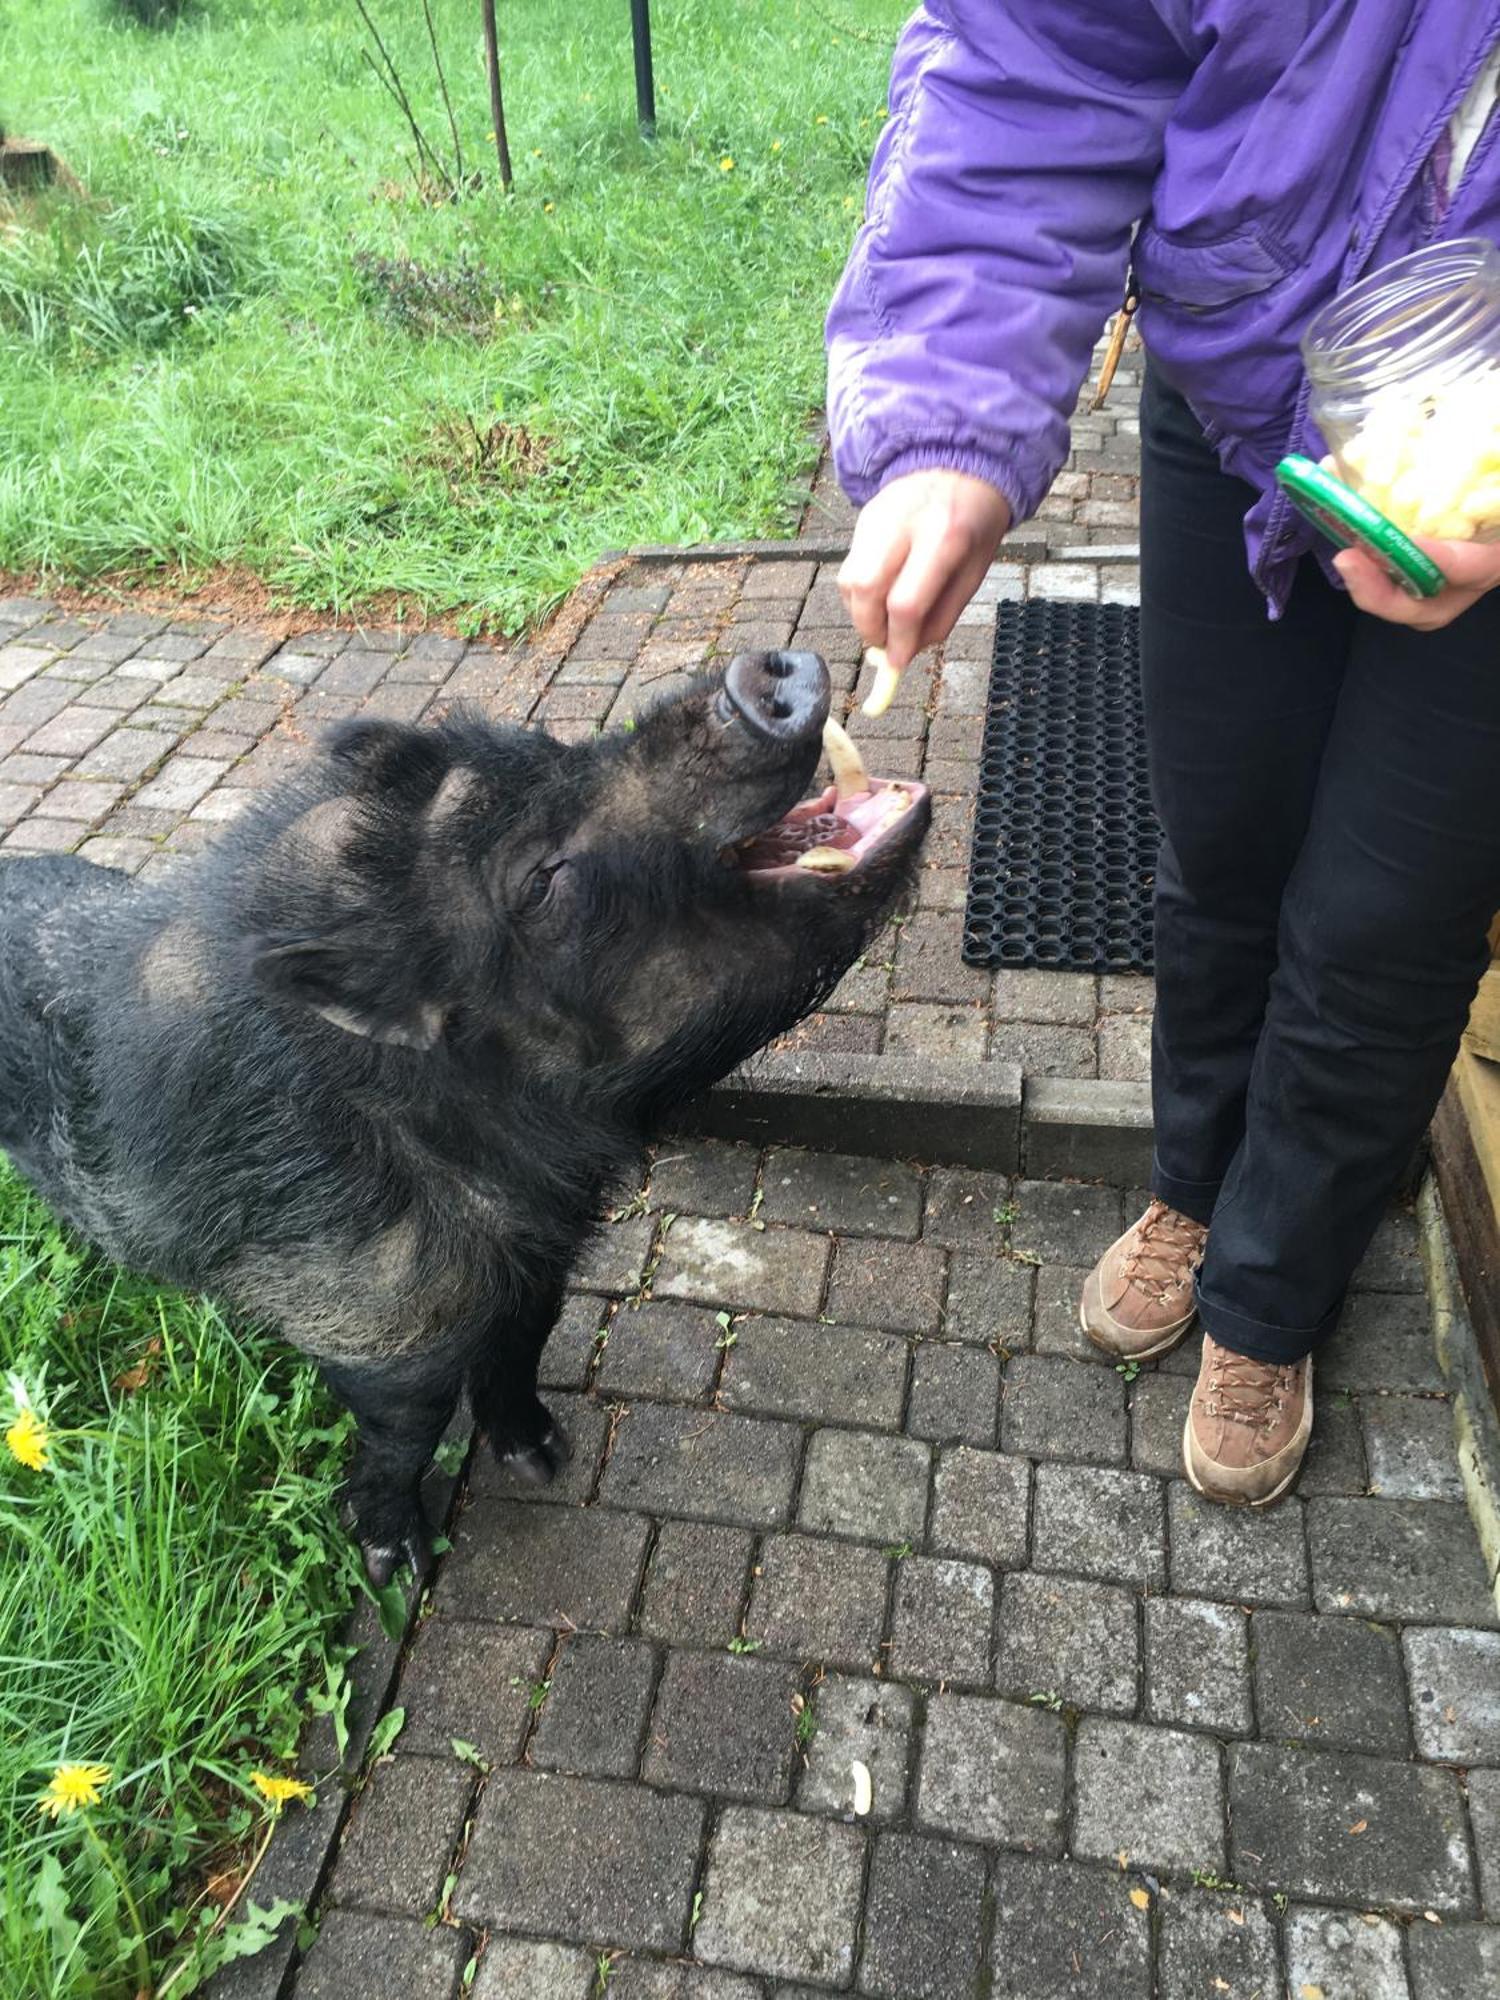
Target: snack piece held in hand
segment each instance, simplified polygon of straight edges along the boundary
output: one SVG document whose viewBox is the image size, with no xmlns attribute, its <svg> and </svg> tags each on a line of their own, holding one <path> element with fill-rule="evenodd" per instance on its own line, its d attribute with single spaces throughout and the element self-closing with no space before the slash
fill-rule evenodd
<svg viewBox="0 0 1500 2000">
<path fill-rule="evenodd" d="M 883 715 L 890 707 L 899 686 L 900 674 L 891 664 L 885 650 L 872 646 L 866 650 L 866 659 L 875 671 L 875 679 L 871 691 L 862 706 L 863 713 L 872 717 Z"/>
<path fill-rule="evenodd" d="M 1500 534 L 1500 370 L 1490 370 L 1465 382 L 1439 385 L 1426 394 L 1419 383 L 1386 390 L 1371 399 L 1365 419 L 1334 455 L 1336 468 L 1347 483 L 1406 532 L 1453 540 L 1492 539 Z"/>
</svg>

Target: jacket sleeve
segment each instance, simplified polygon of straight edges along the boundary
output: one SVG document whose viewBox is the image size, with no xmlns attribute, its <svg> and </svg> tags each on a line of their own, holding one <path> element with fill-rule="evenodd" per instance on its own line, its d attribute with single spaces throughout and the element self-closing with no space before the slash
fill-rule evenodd
<svg viewBox="0 0 1500 2000">
<path fill-rule="evenodd" d="M 1148 208 L 1168 118 L 1193 66 L 1150 0 L 926 0 L 903 33 L 892 74 L 891 109 L 870 173 L 865 220 L 828 315 L 829 409 L 837 472 L 847 493 L 860 504 L 898 474 L 939 466 L 983 476 L 1007 496 L 1017 522 L 1033 514 L 1067 455 L 1068 421 L 1099 333 L 1122 293 L 1132 225 Z"/>
</svg>

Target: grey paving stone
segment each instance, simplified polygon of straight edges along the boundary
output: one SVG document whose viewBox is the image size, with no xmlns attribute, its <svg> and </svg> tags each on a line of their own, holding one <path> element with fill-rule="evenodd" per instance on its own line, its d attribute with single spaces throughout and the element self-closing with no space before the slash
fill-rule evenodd
<svg viewBox="0 0 1500 2000">
<path fill-rule="evenodd" d="M 1090 1030 L 1045 1024 L 1011 1023 L 996 1019 L 990 1034 L 990 1060 L 1017 1063 L 1026 1077 L 1093 1079 L 1098 1075 L 1098 1049 L 1095 1035 Z"/>
<path fill-rule="evenodd" d="M 920 1061 L 960 1061 L 979 1062 L 984 1060 L 990 1034 L 982 999 L 965 1002 L 906 1001 L 893 1004 L 886 1016 L 884 1052 Z"/>
<path fill-rule="evenodd" d="M 996 974 L 994 1000 L 997 1019 L 1036 1023 L 1052 1023 L 1092 1029 L 1097 1005 L 1095 981 L 1091 976 L 1065 972 L 1005 969 Z"/>
<path fill-rule="evenodd" d="M 482 1796 L 452 1907 L 460 1917 L 584 1944 L 603 1937 L 624 1948 L 677 1950 L 685 1943 L 705 1810 L 701 1802 L 636 1786 L 516 1769 L 493 1772 Z"/>
<path fill-rule="evenodd" d="M 574 1294 L 567 1299 L 543 1351 L 538 1373 L 541 1388 L 581 1388 L 587 1380 L 596 1354 L 604 1344 L 600 1336 L 608 1336 L 609 1308 L 607 1303 L 586 1294 Z"/>
<path fill-rule="evenodd" d="M 785 1812 L 730 1806 L 721 1816 L 710 1847 L 701 1919 L 694 1934 L 694 1951 L 704 1962 L 763 1975 L 847 1986 L 853 1973 L 864 1858 L 863 1835 L 834 1822 Z"/>
<path fill-rule="evenodd" d="M 972 1342 L 1017 1351 L 1030 1345 L 1031 1312 L 1037 1277 L 1035 1267 L 989 1252 L 961 1250 L 952 1254 L 941 1330 L 945 1339 Z"/>
<path fill-rule="evenodd" d="M 1230 1747 L 1231 1874 L 1249 1887 L 1367 1907 L 1467 1915 L 1475 1904 L 1458 1782 L 1451 1772 L 1432 1767 L 1345 1753 L 1259 1743 Z"/>
<path fill-rule="evenodd" d="M 796 1748 L 793 1697 L 801 1691 L 801 1675 L 794 1666 L 773 1660 L 726 1653 L 673 1653 L 667 1661 L 651 1722 L 643 1768 L 645 1781 L 662 1787 L 707 1792 L 743 1802 L 784 1803 L 789 1795 Z"/>
<path fill-rule="evenodd" d="M 451 1757 L 453 1740 L 474 1745 L 487 1763 L 508 1762 L 518 1755 L 529 1718 L 528 1689 L 542 1675 L 553 1648 L 553 1633 L 525 1628 L 475 1624 L 438 1614 L 419 1621 L 402 1673 L 398 1700 L 408 1717 L 400 1739 L 401 1752 Z"/>
<path fill-rule="evenodd" d="M 755 1539 L 748 1531 L 693 1522 L 667 1521 L 661 1525 L 651 1556 L 641 1596 L 638 1627 L 646 1635 L 681 1645 L 724 1646 L 739 1630 Z"/>
<path fill-rule="evenodd" d="M 866 1325 L 897 1332 L 936 1332 L 942 1312 L 946 1271 L 946 1254 L 937 1248 L 878 1240 L 841 1238 L 837 1240 L 829 1297 L 829 1312 L 841 1323 Z"/>
<path fill-rule="evenodd" d="M 332 1893 L 339 1904 L 420 1916 L 436 1908 L 476 1781 L 473 1769 L 455 1759 L 402 1755 L 379 1763 L 352 1810 L 350 1823 L 339 1852 Z"/>
<path fill-rule="evenodd" d="M 607 1989 L 611 2000 L 762 2000 L 760 1985 L 738 1975 L 678 1962 L 674 1963 L 636 1959 L 615 1960 L 611 1965 Z M 591 1991 L 597 1995 L 597 1984 Z"/>
<path fill-rule="evenodd" d="M 897 1563 L 889 1667 L 896 1675 L 911 1679 L 979 1685 L 989 1683 L 995 1583 L 987 1567 L 949 1559 L 909 1556 Z"/>
<path fill-rule="evenodd" d="M 1172 1591 L 1244 1603 L 1302 1607 L 1308 1603 L 1308 1575 L 1301 1502 L 1293 1497 L 1266 1509 L 1229 1508 L 1203 1499 L 1183 1480 L 1169 1486 Z"/>
<path fill-rule="evenodd" d="M 552 1669 L 550 1689 L 539 1711 L 528 1758 L 536 1767 L 560 1770 L 582 1776 L 631 1778 L 637 1769 L 656 1676 L 657 1659 L 651 1647 L 634 1640 L 583 1635 L 567 1638 Z"/>
<path fill-rule="evenodd" d="M 922 1745 L 915 1815 L 920 1824 L 966 1839 L 1057 1855 L 1062 1849 L 1067 1735 L 1060 1718 L 1042 1710 L 979 1696 L 940 1694 L 930 1700 Z"/>
<path fill-rule="evenodd" d="M 720 1140 L 687 1140 L 676 1138 L 663 1142 L 653 1164 L 650 1183 L 652 1206 L 663 1212 L 736 1218 L 746 1215 L 751 1204 L 759 1159 L 758 1148 Z"/>
<path fill-rule="evenodd" d="M 1134 1866 L 1186 1872 L 1194 1868 L 1222 1870 L 1224 1861 L 1224 1804 L 1218 1747 L 1201 1735 L 1156 1726 L 1085 1718 L 1079 1726 L 1074 1755 L 1075 1799 L 1072 1851 L 1078 1858 L 1108 1860 L 1125 1850 Z"/>
<path fill-rule="evenodd" d="M 946 1342 L 922 1341 L 915 1353 L 906 1428 L 911 1435 L 936 1442 L 991 1448 L 996 1442 L 1000 1394 L 1000 1366 L 995 1356 L 982 1348 Z"/>
<path fill-rule="evenodd" d="M 1408 2000 L 1409 1992 L 1402 1955 L 1401 1932 L 1395 1924 L 1368 1914 L 1297 1906 L 1287 1915 L 1284 1934 L 1288 1989 L 1292 1996 L 1303 1995 L 1309 1987 L 1323 1991 L 1326 2000 Z"/>
<path fill-rule="evenodd" d="M 596 1961 L 591 1954 L 573 1947 L 493 1936 L 483 1953 L 471 2000 L 559 2000 L 590 2000 L 596 1983 Z"/>
<path fill-rule="evenodd" d="M 601 1482 L 600 1497 L 613 1504 L 758 1526 L 774 1525 L 788 1518 L 801 1452 L 801 1434 L 791 1425 L 708 1411 L 637 1402 L 616 1427 L 613 1448 Z"/>
<path fill-rule="evenodd" d="M 1121 1198 L 1118 1190 L 1068 1182 L 1021 1181 L 1017 1186 L 1013 1198 L 1017 1213 L 1010 1232 L 1011 1249 L 1039 1257 L 1044 1262 L 1090 1269 L 1123 1229 Z"/>
<path fill-rule="evenodd" d="M 1135 1469 L 1170 1478 L 1181 1475 L 1183 1460 L 1182 1437 L 1195 1384 L 1187 1378 L 1159 1373 L 1143 1373 L 1129 1387 L 1130 1433 L 1130 1462 Z"/>
<path fill-rule="evenodd" d="M 908 1439 L 826 1428 L 815 1432 L 809 1444 L 798 1513 L 800 1526 L 886 1544 L 920 1541 L 925 1526 L 930 1453 L 927 1446 Z"/>
<path fill-rule="evenodd" d="M 1081 1295 L 1088 1272 L 1080 1267 L 1047 1265 L 1038 1270 L 1032 1346 L 1037 1353 L 1064 1356 L 1098 1367 L 1106 1365 L 1105 1358 L 1083 1333 L 1079 1318 Z"/>
<path fill-rule="evenodd" d="M 634 1515 L 498 1502 L 465 1511 L 457 1525 L 454 1550 L 441 1567 L 434 1593 L 439 1609 L 451 1616 L 618 1631 L 627 1626 L 649 1534 L 649 1522 Z"/>
<path fill-rule="evenodd" d="M 877 1549 L 801 1535 L 768 1537 L 754 1582 L 746 1633 L 775 1653 L 851 1667 L 868 1667 L 876 1658 L 885 1618 L 888 1563 Z"/>
<path fill-rule="evenodd" d="M 715 1344 L 723 1338 L 723 1330 L 710 1310 L 667 1302 L 653 1302 L 638 1306 L 622 1305 L 612 1319 L 596 1373 L 597 1386 L 605 1396 L 642 1396 L 689 1402 L 704 1398 L 713 1387 L 722 1351 Z"/>
<path fill-rule="evenodd" d="M 892 1161 L 774 1147 L 766 1156 L 763 1174 L 764 1199 L 760 1213 L 764 1221 L 786 1223 L 805 1229 L 909 1239 L 916 1238 L 921 1220 L 921 1179 L 913 1168 Z"/>
<path fill-rule="evenodd" d="M 877 1838 L 870 1868 L 860 1972 L 860 1990 L 881 2000 L 970 2000 L 975 1991 L 983 1945 L 986 1874 L 983 1856 L 975 1849 L 904 1833 L 886 1833 Z"/>
<path fill-rule="evenodd" d="M 1152 1598 L 1146 1602 L 1146 1714 L 1151 1721 L 1204 1728 L 1222 1735 L 1247 1735 L 1254 1729 L 1248 1649 L 1248 1619 L 1237 1607 L 1190 1599 Z"/>
<path fill-rule="evenodd" d="M 1034 1563 L 1046 1570 L 1079 1574 L 1156 1589 L 1166 1585 L 1162 1484 L 1146 1475 L 1103 1468 L 1043 1463 L 1036 1468 L 1032 1542 Z"/>
<path fill-rule="evenodd" d="M 1412 1717 L 1419 1754 L 1436 1760 L 1465 1765 L 1500 1765 L 1500 1633 L 1438 1628 L 1412 1628 L 1403 1633 L 1402 1643 L 1410 1688 Z"/>
<path fill-rule="evenodd" d="M 1308 1501 L 1308 1535 L 1317 1608 L 1413 1622 L 1434 1621 L 1493 1628 L 1498 1621 L 1477 1539 L 1466 1508 L 1455 1504 L 1358 1498 L 1327 1498 Z"/>
<path fill-rule="evenodd" d="M 1159 2000 L 1198 2000 L 1205 1995 L 1262 1996 L 1262 2000 L 1274 2000 L 1280 1991 L 1276 1929 L 1264 1904 L 1242 1895 L 1204 1894 L 1179 1890 L 1161 1898 Z"/>
<path fill-rule="evenodd" d="M 901 1421 L 909 1356 L 907 1344 L 900 1336 L 804 1321 L 745 1318 L 734 1327 L 735 1342 L 726 1354 L 720 1392 L 722 1403 L 733 1409 L 818 1421 L 898 1428 Z"/>
<path fill-rule="evenodd" d="M 1427 1302 L 1424 1298 L 1369 1292 L 1351 1294 L 1338 1329 L 1317 1355 L 1317 1380 L 1319 1392 L 1342 1389 L 1405 1392 L 1442 1392 L 1444 1383 L 1433 1342 Z"/>
<path fill-rule="evenodd" d="M 1288 1738 L 1377 1754 L 1408 1756 L 1410 1744 L 1399 1650 L 1394 1632 L 1361 1619 L 1324 1617 L 1261 1611 L 1253 1616 L 1251 1637 L 1258 1711 L 1262 1734 L 1274 1740 Z"/>
<path fill-rule="evenodd" d="M 871 1776 L 872 1801 L 868 1817 L 876 1825 L 903 1816 L 913 1751 L 914 1697 L 908 1689 L 885 1681 L 830 1675 L 817 1685 L 812 1698 L 815 1729 L 805 1751 L 805 1764 L 797 1784 L 796 1800 L 799 1810 L 853 1817 L 855 1762 L 862 1763 Z"/>
<path fill-rule="evenodd" d="M 448 2000 L 458 1992 L 461 1973 L 474 1947 L 465 1933 L 445 1926 L 430 1930 L 417 1920 L 334 1908 L 326 1914 L 295 1984 L 299 2000 L 399 2000 L 410 2000 L 419 1993 L 426 2000 Z"/>
<path fill-rule="evenodd" d="M 1005 1451 L 1034 1457 L 1107 1464 L 1122 1464 L 1126 1451 L 1125 1384 L 1112 1369 L 1045 1355 L 1021 1355 L 1009 1362 L 1006 1372 L 1001 1417 L 1001 1442 Z"/>
<path fill-rule="evenodd" d="M 958 1250 L 984 1251 L 993 1255 L 1001 1251 L 1010 1201 L 1010 1181 L 1004 1176 L 975 1169 L 935 1168 L 929 1177 L 922 1234 L 925 1241 Z"/>
<path fill-rule="evenodd" d="M 1466 1775 L 1471 1824 L 1485 1908 L 1492 1920 L 1500 1920 L 1500 1769 L 1494 1770 L 1472 1770 Z"/>
<path fill-rule="evenodd" d="M 1002 1583 L 995 1678 L 997 1692 L 1024 1701 L 1039 1694 L 1057 1695 L 1068 1706 L 1129 1715 L 1137 1706 L 1139 1678 L 1138 1612 L 1134 1595 L 1114 1587 L 1036 1572 L 1007 1575 Z"/>
<path fill-rule="evenodd" d="M 1445 1398 L 1366 1395 L 1360 1405 L 1369 1469 L 1369 1492 L 1388 1498 L 1464 1501 L 1465 1495 L 1457 1459 L 1452 1404 Z"/>
<path fill-rule="evenodd" d="M 995 1865 L 995 1932 L 992 1950 L 995 2000 L 1083 2000 L 1084 1995 L 1108 1996 L 1108 2000 L 1149 2000 L 1153 1992 L 1149 1916 L 1130 1903 L 1131 1880 L 1116 1868 L 1098 1869 L 1067 1862 L 1001 1855 Z"/>
<path fill-rule="evenodd" d="M 1297 1485 L 1298 1494 L 1305 1499 L 1320 1495 L 1359 1495 L 1367 1492 L 1368 1476 L 1358 1408 L 1342 1397 L 1334 1402 L 1320 1395 L 1316 1408 L 1313 1431 Z"/>
<path fill-rule="evenodd" d="M 640 1285 L 652 1245 L 655 1227 L 654 1218 L 648 1215 L 632 1215 L 604 1226 L 578 1259 L 569 1282 L 581 1289 L 613 1295 L 632 1295 Z"/>
<path fill-rule="evenodd" d="M 939 1453 L 934 1483 L 930 1546 L 939 1553 L 969 1557 L 1000 1567 L 1019 1567 L 1026 1559 L 1031 1468 L 1029 1461 L 960 1447 Z"/>
<path fill-rule="evenodd" d="M 831 1248 L 826 1237 L 785 1229 L 756 1230 L 751 1224 L 711 1218 L 679 1217 L 670 1231 L 653 1286 L 655 1297 L 673 1297 L 734 1309 L 817 1317 Z M 858 1313 L 838 1316 L 859 1321 Z"/>
<path fill-rule="evenodd" d="M 1382 1221 L 1354 1279 L 1356 1289 L 1384 1292 L 1426 1293 L 1421 1253 L 1420 1234 L 1415 1213 L 1405 1208 L 1390 1212 Z"/>
<path fill-rule="evenodd" d="M 1500 1994 L 1500 1927 L 1475 1923 L 1434 1928 L 1422 1923 L 1413 1927 L 1409 1939 L 1414 2000 L 1478 2000 L 1478 1996 Z"/>
</svg>

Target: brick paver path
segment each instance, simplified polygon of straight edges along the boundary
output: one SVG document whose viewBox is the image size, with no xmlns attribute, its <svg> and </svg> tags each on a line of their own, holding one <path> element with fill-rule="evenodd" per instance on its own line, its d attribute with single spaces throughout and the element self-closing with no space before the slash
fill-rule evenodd
<svg viewBox="0 0 1500 2000">
<path fill-rule="evenodd" d="M 1110 1999 L 1476 2000 L 1500 1983 L 1500 1635 L 1458 1478 L 1410 1217 L 1386 1225 L 1321 1373 L 1318 1434 L 1297 1497 L 1261 1515 L 1207 1506 L 1180 1477 L 1179 1440 L 1194 1362 L 1188 1349 L 1129 1381 L 1084 1344 L 1074 1317 L 1080 1278 L 1132 1205 L 1119 1191 L 701 1142 L 662 1151 L 643 1197 L 605 1235 L 549 1346 L 543 1377 L 577 1451 L 559 1489 L 521 1496 L 480 1455 L 395 1693 L 409 1720 L 355 1805 L 297 2000 L 447 2000 L 477 1950 L 476 2000 L 798 2000 L 833 1989 L 897 2000 Z M 871 1811 L 853 1812 L 857 1766 L 870 1774 Z"/>
</svg>

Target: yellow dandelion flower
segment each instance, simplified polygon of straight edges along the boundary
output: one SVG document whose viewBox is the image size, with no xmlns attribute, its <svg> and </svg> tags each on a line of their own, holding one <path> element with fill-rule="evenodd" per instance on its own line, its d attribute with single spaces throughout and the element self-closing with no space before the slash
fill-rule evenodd
<svg viewBox="0 0 1500 2000">
<path fill-rule="evenodd" d="M 815 124 L 822 126 L 826 126 L 829 122 L 827 115 L 820 114 L 815 119 Z"/>
<path fill-rule="evenodd" d="M 104 1787 L 112 1777 L 109 1766 L 65 1763 L 58 1766 L 46 1790 L 38 1800 L 39 1811 L 50 1818 L 69 1817 L 80 1808 L 98 1804 Z"/>
<path fill-rule="evenodd" d="M 22 1410 L 5 1432 L 5 1442 L 13 1457 L 32 1470 L 40 1471 L 47 1469 L 50 1463 L 47 1452 L 51 1432 L 30 1408 Z"/>
<path fill-rule="evenodd" d="M 543 203 L 543 213 L 550 214 L 555 212 L 555 202 L 549 200 Z"/>
<path fill-rule="evenodd" d="M 251 1781 L 254 1786 L 269 1803 L 279 1807 L 294 1799 L 310 1805 L 315 1797 L 310 1785 L 294 1779 L 268 1775 L 257 1771 L 251 1773 Z"/>
<path fill-rule="evenodd" d="M 780 152 L 783 146 L 783 142 L 779 137 L 771 142 L 770 150 L 774 153 Z"/>
<path fill-rule="evenodd" d="M 728 173 L 733 171 L 735 167 L 735 162 L 732 156 L 726 155 L 721 158 L 719 164 L 721 172 Z"/>
</svg>

